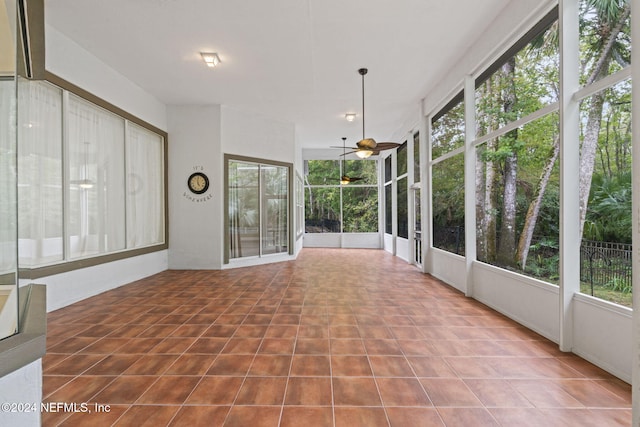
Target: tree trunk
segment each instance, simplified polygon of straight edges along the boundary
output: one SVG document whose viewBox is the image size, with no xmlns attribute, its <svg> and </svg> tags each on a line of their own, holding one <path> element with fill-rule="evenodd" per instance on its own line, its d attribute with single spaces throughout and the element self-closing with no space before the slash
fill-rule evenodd
<svg viewBox="0 0 640 427">
<path fill-rule="evenodd" d="M 498 254 L 498 261 L 504 265 L 511 265 L 515 263 L 516 235 L 516 203 L 517 181 L 517 154 L 514 147 L 506 157 L 504 167 L 504 182 L 502 206 L 501 226 L 500 230 Z M 516 104 L 515 81 L 515 57 L 513 57 L 502 66 L 502 73 L 503 77 L 506 81 L 503 92 L 503 106 L 504 112 L 508 117 L 512 112 Z M 517 129 L 508 133 L 506 136 L 509 140 L 515 143 L 518 137 Z"/>
<path fill-rule="evenodd" d="M 525 219 L 523 229 L 520 235 L 516 257 L 518 264 L 523 271 L 525 268 L 529 250 L 543 198 L 553 169 L 559 154 L 559 137 L 556 136 L 550 156 L 543 170 L 533 199 L 529 206 Z"/>
<path fill-rule="evenodd" d="M 601 127 L 602 115 L 604 100 L 604 93 L 600 92 L 591 96 L 589 100 L 590 104 L 583 140 L 580 153 L 580 181 L 579 188 L 580 210 L 580 236 L 582 236 L 587 210 L 589 198 L 591 183 L 595 167 L 596 152 L 598 147 L 598 140 Z"/>
<path fill-rule="evenodd" d="M 486 260 L 487 254 L 486 249 L 485 222 L 485 214 L 484 210 L 485 206 L 485 175 L 483 166 L 482 153 L 481 149 L 476 150 L 475 191 L 476 196 L 475 200 L 476 216 L 476 244 L 477 258 L 481 260 Z"/>
<path fill-rule="evenodd" d="M 496 170 L 496 162 L 492 160 L 485 160 L 485 167 L 484 210 L 484 221 L 483 225 L 484 231 L 486 257 L 484 261 L 491 263 L 495 262 L 496 258 L 497 238 L 497 193 L 495 189 L 496 179 L 497 175 Z M 497 139 L 492 139 L 487 142 L 487 150 L 490 152 L 495 152 L 497 144 Z"/>
<path fill-rule="evenodd" d="M 581 149 L 580 160 L 580 185 L 579 189 L 580 205 L 580 236 L 582 236 L 585 222 L 592 178 L 594 170 L 596 153 L 601 125 L 604 100 L 604 93 L 600 92 L 590 96 L 588 117 Z M 601 23 L 599 32 L 602 39 L 606 40 L 602 50 L 586 83 L 588 85 L 607 75 L 609 66 L 613 57 L 613 48 L 616 38 L 622 30 L 624 24 L 630 13 L 630 3 L 626 3 L 618 18 L 618 22 L 611 26 L 605 22 Z"/>
</svg>

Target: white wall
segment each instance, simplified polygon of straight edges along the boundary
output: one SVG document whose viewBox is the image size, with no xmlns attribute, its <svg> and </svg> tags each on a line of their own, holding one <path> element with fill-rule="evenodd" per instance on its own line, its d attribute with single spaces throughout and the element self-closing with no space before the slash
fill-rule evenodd
<svg viewBox="0 0 640 427">
<path fill-rule="evenodd" d="M 224 153 L 290 163 L 295 163 L 296 159 L 295 126 L 291 123 L 278 120 L 254 113 L 227 106 L 222 106 L 222 149 Z"/>
<path fill-rule="evenodd" d="M 220 269 L 222 265 L 222 247 L 223 197 L 224 193 L 223 178 L 223 159 L 221 137 L 221 108 L 218 104 L 207 106 L 172 106 L 168 107 L 169 153 L 169 269 Z M 194 171 L 202 171 L 209 177 L 210 186 L 207 192 L 201 195 L 195 195 L 187 189 L 187 179 Z"/>
<path fill-rule="evenodd" d="M 633 313 L 632 309 L 620 306 L 586 295 L 579 294 L 574 296 L 573 300 L 574 318 L 573 352 L 617 376 L 630 384 L 632 376 L 632 317 Z"/>
<path fill-rule="evenodd" d="M 224 217 L 224 153 L 290 163 L 296 163 L 295 128 L 293 124 L 227 106 L 213 105 L 196 106 L 168 106 L 169 159 L 169 269 L 222 269 L 230 266 L 235 267 L 287 260 L 293 257 L 284 255 L 238 260 L 227 265 L 223 265 L 224 235 L 223 225 Z M 193 195 L 187 188 L 187 177 L 196 170 L 204 171 L 210 179 L 209 191 L 201 195 Z M 293 250 L 299 250 L 300 243 Z"/>
<path fill-rule="evenodd" d="M 3 377 L 0 377 L 0 403 L 19 404 L 27 405 L 28 410 L 17 412 L 0 411 L 0 426 L 23 427 L 31 427 L 41 425 L 41 417 L 40 406 L 42 398 L 42 368 L 41 359 L 39 359 Z"/>
<path fill-rule="evenodd" d="M 167 251 L 163 250 L 139 256 L 76 270 L 56 275 L 39 278 L 35 282 L 46 285 L 47 297 L 47 311 L 50 312 L 90 297 L 157 273 L 167 269 L 168 259 Z M 21 285 L 34 281 L 25 281 Z"/>
<path fill-rule="evenodd" d="M 438 249 L 430 249 L 427 253 L 426 265 L 430 274 L 464 293 L 466 290 L 466 280 L 465 275 L 466 271 L 465 258 L 461 256 Z"/>
<path fill-rule="evenodd" d="M 45 28 L 46 47 L 46 70 L 122 109 L 135 116 L 163 130 L 167 129 L 166 121 L 167 119 L 166 106 L 154 97 L 100 60 L 67 37 L 48 25 Z"/>
</svg>

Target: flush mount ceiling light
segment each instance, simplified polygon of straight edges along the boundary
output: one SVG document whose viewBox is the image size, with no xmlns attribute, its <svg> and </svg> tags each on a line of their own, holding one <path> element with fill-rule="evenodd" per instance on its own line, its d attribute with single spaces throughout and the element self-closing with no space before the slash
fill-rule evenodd
<svg viewBox="0 0 640 427">
<path fill-rule="evenodd" d="M 354 121 L 356 117 L 356 113 L 347 113 L 346 115 L 345 113 L 345 118 L 348 122 L 352 122 Z"/>
<path fill-rule="evenodd" d="M 217 53 L 202 52 L 200 53 L 202 57 L 202 58 L 207 65 L 208 67 L 213 68 L 217 66 L 220 62 L 220 59 Z"/>
</svg>

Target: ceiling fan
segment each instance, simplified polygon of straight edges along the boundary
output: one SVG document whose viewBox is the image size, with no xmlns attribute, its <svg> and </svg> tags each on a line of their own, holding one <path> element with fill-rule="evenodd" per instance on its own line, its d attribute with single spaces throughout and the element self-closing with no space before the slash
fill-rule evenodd
<svg viewBox="0 0 640 427">
<path fill-rule="evenodd" d="M 350 177 L 346 174 L 346 170 L 345 173 L 341 176 L 340 181 L 341 185 L 346 185 L 352 182 L 358 181 L 364 179 L 361 177 Z M 346 154 L 346 137 L 342 137 L 343 145 L 343 155 L 342 153 L 343 161 L 343 165 L 344 163 L 344 157 Z"/>
<path fill-rule="evenodd" d="M 362 138 L 356 145 L 356 147 L 352 147 L 352 151 L 343 155 L 354 153 L 360 158 L 367 158 L 374 154 L 377 155 L 382 151 L 395 148 L 401 145 L 401 144 L 389 142 L 377 142 L 372 138 L 365 138 L 365 124 L 364 81 L 364 76 L 368 73 L 368 68 L 360 68 L 358 72 L 362 77 Z"/>
</svg>

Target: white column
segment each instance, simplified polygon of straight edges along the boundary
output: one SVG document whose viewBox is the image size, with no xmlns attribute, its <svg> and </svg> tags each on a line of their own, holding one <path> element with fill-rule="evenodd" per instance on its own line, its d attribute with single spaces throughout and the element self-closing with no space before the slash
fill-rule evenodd
<svg viewBox="0 0 640 427">
<path fill-rule="evenodd" d="M 424 107 L 424 100 L 422 101 L 420 112 L 421 119 L 420 136 L 419 135 L 421 147 L 420 153 L 421 177 L 421 196 L 422 236 L 422 258 L 423 272 L 428 273 L 433 273 L 431 258 L 432 233 L 431 202 L 431 169 L 430 165 L 431 155 L 431 122 L 430 117 L 425 114 Z"/>
<path fill-rule="evenodd" d="M 632 167 L 633 181 L 632 240 L 633 245 L 632 262 L 633 297 L 633 309 L 632 366 L 632 426 L 640 426 L 640 255 L 639 251 L 640 247 L 640 119 L 640 69 L 640 61 L 637 56 L 633 54 L 632 59 L 632 149 L 633 163 Z M 640 46 L 640 0 L 632 0 L 631 5 L 631 38 Z"/>
<path fill-rule="evenodd" d="M 465 77 L 464 86 L 465 136 L 464 169 L 465 203 L 465 254 L 466 266 L 465 295 L 469 297 L 473 297 L 473 264 L 476 260 L 477 256 L 476 249 L 476 222 L 475 199 L 476 184 L 475 180 L 476 158 L 476 150 L 472 143 L 476 137 L 475 96 L 475 79 L 469 75 Z"/>
<path fill-rule="evenodd" d="M 560 250 L 559 329 L 559 345 L 561 351 L 571 351 L 573 346 L 573 309 L 572 301 L 574 294 L 580 291 L 580 265 L 579 254 L 580 250 L 579 207 L 579 161 L 580 157 L 579 146 L 579 103 L 573 100 L 573 95 L 579 88 L 578 0 L 560 0 L 559 16 L 560 24 L 560 190 Z"/>
</svg>

